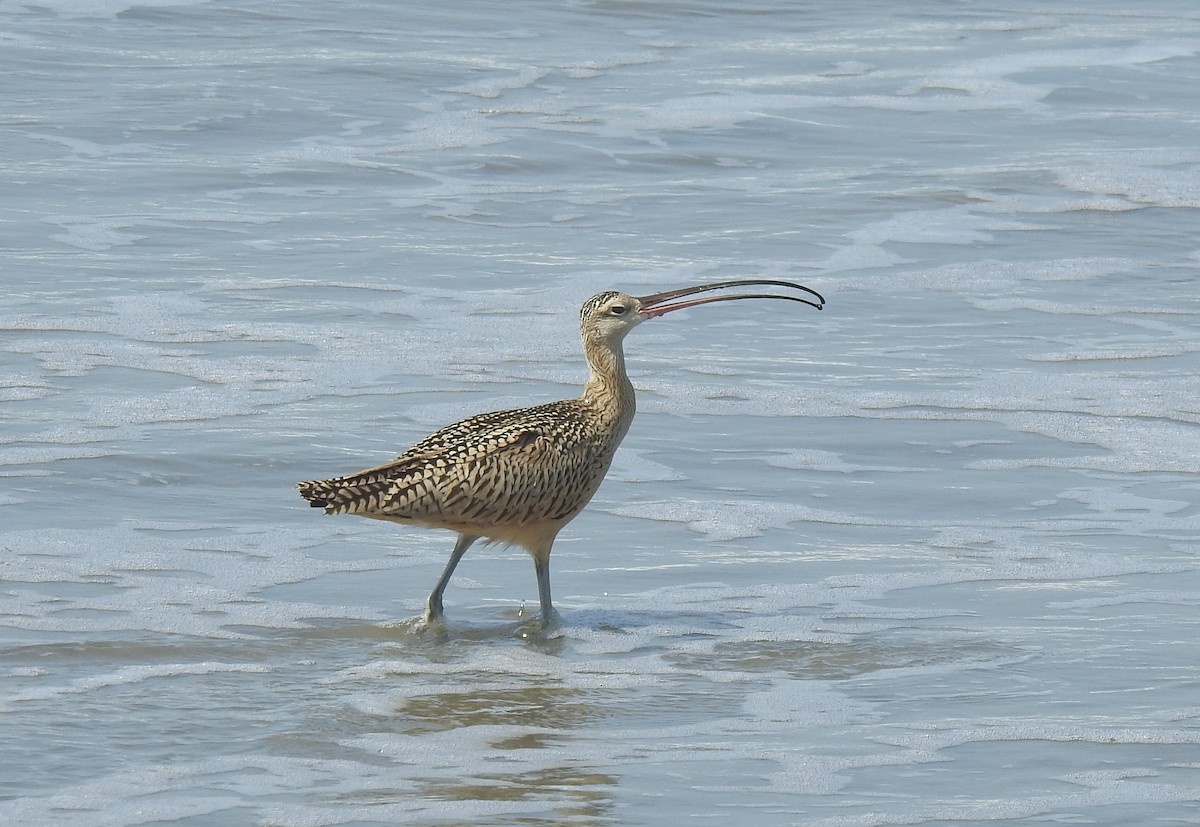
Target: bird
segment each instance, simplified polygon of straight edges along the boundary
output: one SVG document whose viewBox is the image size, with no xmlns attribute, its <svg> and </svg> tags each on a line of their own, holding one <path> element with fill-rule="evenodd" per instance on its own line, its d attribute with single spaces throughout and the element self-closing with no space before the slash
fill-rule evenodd
<svg viewBox="0 0 1200 827">
<path fill-rule="evenodd" d="M 826 300 L 814 290 L 792 282 L 770 279 L 749 279 L 695 285 L 640 297 L 609 290 L 590 297 L 580 308 L 580 332 L 589 374 L 580 397 L 522 408 L 477 414 L 439 429 L 386 464 L 334 478 L 296 483 L 300 495 L 312 507 L 323 508 L 326 514 L 346 514 L 456 532 L 457 539 L 444 570 L 426 601 L 423 621 L 430 625 L 444 622 L 443 595 L 458 563 L 477 540 L 523 547 L 534 560 L 542 627 L 549 630 L 560 621 L 551 599 L 549 560 L 553 544 L 560 531 L 584 509 L 599 487 L 635 414 L 635 392 L 626 372 L 622 340 L 640 323 L 683 309 L 710 303 L 747 299 L 781 299 L 823 309 Z M 749 286 L 784 288 L 798 293 L 762 292 L 693 296 Z"/>
</svg>

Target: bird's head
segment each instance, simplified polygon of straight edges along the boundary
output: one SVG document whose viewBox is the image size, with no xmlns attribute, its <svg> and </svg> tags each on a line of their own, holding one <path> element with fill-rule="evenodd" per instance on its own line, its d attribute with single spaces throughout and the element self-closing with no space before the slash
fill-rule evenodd
<svg viewBox="0 0 1200 827">
<path fill-rule="evenodd" d="M 635 297 L 618 291 L 606 291 L 592 297 L 581 307 L 581 331 L 585 339 L 615 344 L 620 342 L 629 331 L 644 321 L 674 311 L 703 304 L 744 299 L 775 299 L 799 302 L 821 310 L 826 300 L 818 293 L 797 283 L 775 280 L 737 280 L 687 287 L 641 297 Z M 688 296 L 744 286 L 766 286 L 799 291 L 802 295 L 788 295 L 775 292 L 738 293 L 692 298 Z"/>
<path fill-rule="evenodd" d="M 581 332 L 585 339 L 616 343 L 621 341 L 628 332 L 649 317 L 638 314 L 640 299 L 624 293 L 615 291 L 605 291 L 590 298 L 581 308 L 580 321 Z"/>
</svg>

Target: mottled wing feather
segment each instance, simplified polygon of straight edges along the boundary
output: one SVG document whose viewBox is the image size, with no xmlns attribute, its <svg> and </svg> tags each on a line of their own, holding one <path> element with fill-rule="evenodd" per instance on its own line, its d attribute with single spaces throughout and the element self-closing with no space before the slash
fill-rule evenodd
<svg viewBox="0 0 1200 827">
<path fill-rule="evenodd" d="M 300 483 L 301 496 L 330 513 L 348 513 L 456 527 L 477 526 L 481 529 L 502 524 L 515 526 L 548 521 L 564 521 L 577 514 L 590 499 L 608 467 L 615 445 L 608 446 L 574 399 L 530 408 L 481 414 L 450 425 L 426 437 L 391 463 L 332 480 Z"/>
</svg>

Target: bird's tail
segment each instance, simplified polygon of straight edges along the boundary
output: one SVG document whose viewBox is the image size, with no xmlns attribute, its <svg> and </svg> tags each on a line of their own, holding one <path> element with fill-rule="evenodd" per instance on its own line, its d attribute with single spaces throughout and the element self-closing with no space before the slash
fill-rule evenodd
<svg viewBox="0 0 1200 827">
<path fill-rule="evenodd" d="M 383 503 L 389 494 L 394 493 L 397 482 L 394 476 L 383 469 L 392 470 L 388 465 L 377 469 L 371 469 L 346 476 L 325 480 L 314 480 L 299 482 L 296 486 L 300 494 L 312 507 L 323 508 L 327 514 L 353 513 L 366 514 L 382 511 Z"/>
</svg>

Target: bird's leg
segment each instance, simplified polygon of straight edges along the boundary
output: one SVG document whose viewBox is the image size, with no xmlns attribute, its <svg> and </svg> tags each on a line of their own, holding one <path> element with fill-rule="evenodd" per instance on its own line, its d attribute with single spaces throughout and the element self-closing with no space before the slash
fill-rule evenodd
<svg viewBox="0 0 1200 827">
<path fill-rule="evenodd" d="M 458 563 L 469 548 L 480 537 L 473 535 L 460 533 L 443 573 L 428 598 L 425 619 L 428 623 L 439 619 L 443 616 L 442 596 Z"/>
<path fill-rule="evenodd" d="M 558 624 L 559 616 L 552 606 L 551 597 L 549 559 L 551 549 L 549 543 L 545 548 L 535 551 L 533 555 L 538 584 L 538 588 L 543 628 L 549 628 Z"/>
</svg>

